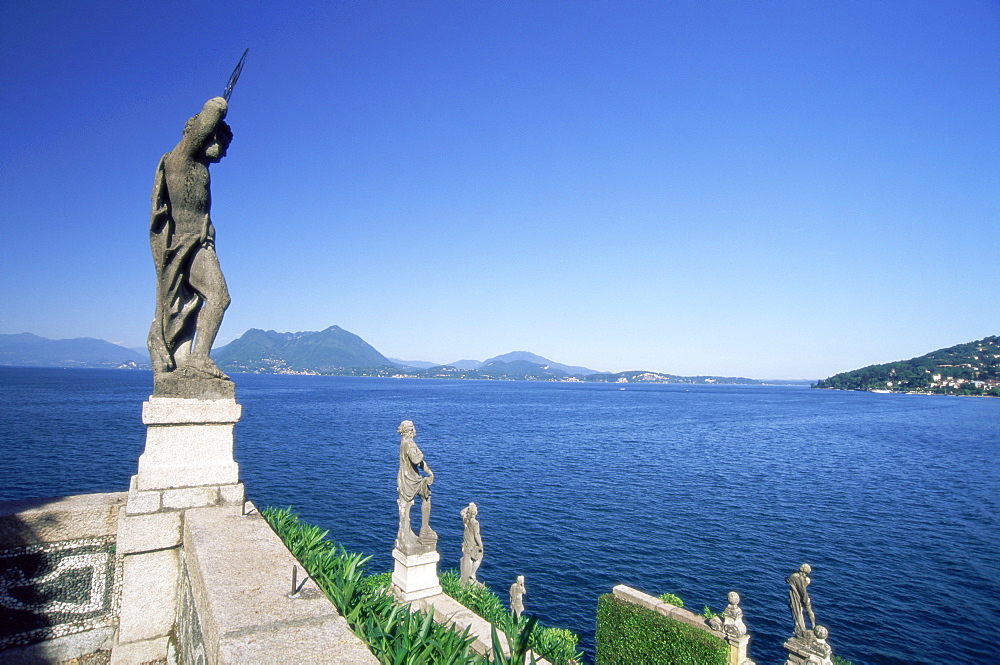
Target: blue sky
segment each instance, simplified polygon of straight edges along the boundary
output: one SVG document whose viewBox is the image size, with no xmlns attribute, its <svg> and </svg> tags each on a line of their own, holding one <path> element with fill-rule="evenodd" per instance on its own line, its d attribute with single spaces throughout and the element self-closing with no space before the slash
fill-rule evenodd
<svg viewBox="0 0 1000 665">
<path fill-rule="evenodd" d="M 31 332 L 53 338 L 92 336 L 142 347 L 153 309 L 153 271 L 147 236 L 149 196 L 157 159 L 176 143 L 185 120 L 222 89 L 241 51 L 251 49 L 228 116 L 236 137 L 225 161 L 213 166 L 213 210 L 219 256 L 233 299 L 218 341 L 232 340 L 251 327 L 293 332 L 341 325 L 395 358 L 444 362 L 526 349 L 560 362 L 611 371 L 631 369 L 776 378 L 815 378 L 1000 333 L 1000 122 L 1000 2 L 968 0 L 956 2 L 393 2 L 64 2 L 0 1 L 0 231 L 0 333 Z"/>
</svg>

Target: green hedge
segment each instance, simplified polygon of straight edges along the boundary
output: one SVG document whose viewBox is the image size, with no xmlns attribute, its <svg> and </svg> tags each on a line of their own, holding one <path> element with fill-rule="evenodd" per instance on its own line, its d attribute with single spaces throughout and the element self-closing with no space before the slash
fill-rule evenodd
<svg viewBox="0 0 1000 665">
<path fill-rule="evenodd" d="M 723 640 L 693 627 L 669 618 L 642 606 L 622 601 L 610 594 L 605 594 L 598 598 L 596 641 L 596 665 L 620 665 L 626 662 L 630 665 L 726 665 L 728 661 L 728 644 Z"/>
</svg>

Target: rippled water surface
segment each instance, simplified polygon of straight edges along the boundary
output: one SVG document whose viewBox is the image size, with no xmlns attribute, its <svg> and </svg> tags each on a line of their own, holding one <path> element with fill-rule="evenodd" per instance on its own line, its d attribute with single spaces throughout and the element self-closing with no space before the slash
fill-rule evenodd
<svg viewBox="0 0 1000 665">
<path fill-rule="evenodd" d="M 620 582 L 657 594 L 668 591 L 681 596 L 689 608 L 722 610 L 728 590 L 739 590 L 752 639 L 751 654 L 760 664 L 784 662 L 783 640 L 792 633 L 784 578 L 805 561 L 813 566 L 811 594 L 819 623 L 829 626 L 835 653 L 858 663 L 1000 663 L 995 631 L 1000 615 L 1000 400 L 819 391 L 796 387 L 563 384 L 237 375 L 237 397 L 245 412 L 236 432 L 236 454 L 250 497 L 260 505 L 290 505 L 348 547 L 374 555 L 372 569 L 390 569 L 395 525 L 396 425 L 405 418 L 416 422 L 418 443 L 435 472 L 432 525 L 439 533 L 443 567 L 458 567 L 461 533 L 460 508 L 470 501 L 478 503 L 486 552 L 479 578 L 504 590 L 518 573 L 527 578 L 525 606 L 545 623 L 575 630 L 592 653 L 597 596 Z M 0 368 L 0 499 L 124 490 L 144 444 L 141 407 L 151 384 L 148 372 Z"/>
</svg>

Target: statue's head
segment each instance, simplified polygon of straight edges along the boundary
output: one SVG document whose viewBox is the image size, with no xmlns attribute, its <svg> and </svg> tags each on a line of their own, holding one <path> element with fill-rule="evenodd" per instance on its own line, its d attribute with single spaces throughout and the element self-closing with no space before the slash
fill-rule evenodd
<svg viewBox="0 0 1000 665">
<path fill-rule="evenodd" d="M 732 605 L 738 605 L 740 601 L 740 597 L 738 593 L 734 591 L 732 591 L 727 594 L 728 602 Z"/>
<path fill-rule="evenodd" d="M 800 566 L 800 572 L 807 575 L 812 572 L 811 571 L 811 565 L 805 563 Z"/>
<path fill-rule="evenodd" d="M 471 518 L 474 518 L 478 514 L 478 510 L 477 506 L 474 502 L 470 502 L 466 508 L 467 515 Z"/>
<path fill-rule="evenodd" d="M 397 429 L 398 433 L 403 436 L 411 436 L 415 435 L 415 427 L 412 421 L 408 420 L 403 420 L 400 424 Z"/>
</svg>

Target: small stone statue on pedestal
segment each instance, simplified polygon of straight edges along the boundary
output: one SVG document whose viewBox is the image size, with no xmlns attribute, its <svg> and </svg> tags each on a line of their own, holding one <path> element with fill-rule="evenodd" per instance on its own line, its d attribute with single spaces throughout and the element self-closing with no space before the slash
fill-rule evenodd
<svg viewBox="0 0 1000 665">
<path fill-rule="evenodd" d="M 463 587 L 471 583 L 478 583 L 476 576 L 482 561 L 483 553 L 483 546 L 479 522 L 477 518 L 478 511 L 476 503 L 469 503 L 467 507 L 460 511 L 464 527 L 462 549 L 463 555 L 460 562 L 460 582 Z"/>
<path fill-rule="evenodd" d="M 399 452 L 399 468 L 397 478 L 399 525 L 395 548 L 408 554 L 436 551 L 437 534 L 430 528 L 431 496 L 430 486 L 433 482 L 434 475 L 414 440 L 416 432 L 413 422 L 405 419 L 396 430 L 401 436 Z M 417 496 L 421 497 L 421 525 L 419 535 L 414 534 L 410 522 L 410 511 Z"/>
<path fill-rule="evenodd" d="M 794 624 L 794 635 L 783 644 L 789 654 L 785 665 L 832 665 L 832 647 L 826 642 L 829 632 L 827 628 L 821 625 L 817 625 L 807 589 L 812 580 L 808 577 L 812 568 L 807 564 L 802 564 L 798 572 L 791 574 L 786 580 L 789 586 L 789 604 Z M 811 628 L 806 628 L 804 613 L 808 615 Z"/>
<path fill-rule="evenodd" d="M 510 607 L 512 614 L 515 618 L 519 618 L 524 611 L 523 597 L 526 593 L 526 589 L 524 576 L 519 575 L 509 589 L 510 601 Z"/>
<path fill-rule="evenodd" d="M 441 594 L 442 590 L 436 568 L 441 556 L 436 552 L 437 534 L 429 527 L 431 486 L 435 477 L 414 440 L 416 432 L 413 422 L 405 419 L 396 429 L 401 437 L 399 451 L 399 468 L 397 478 L 397 496 L 399 523 L 394 549 L 392 553 L 395 562 L 392 580 L 393 595 L 400 602 L 409 602 Z M 419 536 L 412 531 L 410 512 L 417 495 L 422 499 L 421 514 L 421 525 Z"/>
</svg>

